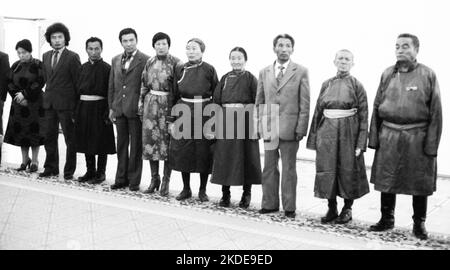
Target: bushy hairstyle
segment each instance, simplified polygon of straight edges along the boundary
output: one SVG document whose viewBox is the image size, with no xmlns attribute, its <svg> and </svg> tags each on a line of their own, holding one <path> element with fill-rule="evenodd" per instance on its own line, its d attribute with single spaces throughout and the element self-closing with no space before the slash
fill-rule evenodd
<svg viewBox="0 0 450 270">
<path fill-rule="evenodd" d="M 155 46 L 155 44 L 157 41 L 166 39 L 169 47 L 170 49 L 171 43 L 170 37 L 167 34 L 162 32 L 160 32 L 156 33 L 153 37 L 152 42 L 153 49 Z"/>
<path fill-rule="evenodd" d="M 273 47 L 275 48 L 277 43 L 280 38 L 285 38 L 290 40 L 292 44 L 292 47 L 294 47 L 295 41 L 293 37 L 288 34 L 280 34 L 276 36 L 273 41 Z"/>
<path fill-rule="evenodd" d="M 55 33 L 60 32 L 64 34 L 65 40 L 65 45 L 68 46 L 69 44 L 70 38 L 70 34 L 68 28 L 63 24 L 58 22 L 51 25 L 47 28 L 45 33 L 45 37 L 48 43 L 51 45 L 51 35 Z"/>
<path fill-rule="evenodd" d="M 245 61 L 247 61 L 247 54 L 244 48 L 240 47 L 236 47 L 234 48 L 230 51 L 229 58 L 231 57 L 231 53 L 235 51 L 241 52 L 244 56 Z"/>
<path fill-rule="evenodd" d="M 88 43 L 93 42 L 99 42 L 100 44 L 100 46 L 103 50 L 103 43 L 101 39 L 97 37 L 89 37 L 91 38 L 87 39 L 85 44 L 86 46 L 86 50 L 88 46 Z"/>
<path fill-rule="evenodd" d="M 137 34 L 135 30 L 132 28 L 124 28 L 126 29 L 122 29 L 119 34 L 119 41 L 122 42 L 122 36 L 125 35 L 130 34 L 134 34 L 137 42 L 138 39 Z"/>
<path fill-rule="evenodd" d="M 412 34 L 407 33 L 403 33 L 401 34 L 396 38 L 411 38 L 414 46 L 417 50 L 418 52 L 420 45 L 420 43 L 418 37 Z"/>
</svg>

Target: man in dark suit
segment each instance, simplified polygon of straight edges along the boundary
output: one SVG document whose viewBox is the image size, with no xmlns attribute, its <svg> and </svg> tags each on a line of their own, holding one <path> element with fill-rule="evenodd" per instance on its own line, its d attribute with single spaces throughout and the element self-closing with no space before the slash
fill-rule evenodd
<svg viewBox="0 0 450 270">
<path fill-rule="evenodd" d="M 3 137 L 3 112 L 4 102 L 6 101 L 7 93 L 7 87 L 8 83 L 7 82 L 7 78 L 9 71 L 10 68 L 9 59 L 8 55 L 2 52 L 0 52 L 0 134 L 2 138 L 1 137 L 0 144 L 0 165 L 1 163 L 1 153 Z"/>
<path fill-rule="evenodd" d="M 291 61 L 289 56 L 293 53 L 294 39 L 287 33 L 276 37 L 273 42 L 273 48 L 278 60 L 260 71 L 257 90 L 256 104 L 260 110 L 261 106 L 277 107 L 269 116 L 271 123 L 279 123 L 270 142 L 265 142 L 265 153 L 262 183 L 263 194 L 260 213 L 264 214 L 279 211 L 279 191 L 280 173 L 278 167 L 278 163 L 281 156 L 282 169 L 281 188 L 283 209 L 286 217 L 295 218 L 297 177 L 296 168 L 296 156 L 299 146 L 299 142 L 307 133 L 309 117 L 309 107 L 310 99 L 308 73 L 306 68 Z M 265 116 L 259 118 L 260 123 Z M 266 137 L 263 129 L 261 134 Z"/>
<path fill-rule="evenodd" d="M 65 25 L 61 23 L 55 23 L 47 28 L 45 35 L 47 41 L 53 49 L 43 54 L 43 59 L 46 82 L 46 87 L 43 100 L 43 106 L 45 110 L 45 130 L 46 138 L 45 142 L 46 158 L 44 166 L 44 171 L 38 176 L 43 177 L 57 176 L 59 172 L 58 135 L 60 122 L 64 134 L 66 146 L 66 160 L 64 168 L 64 180 L 72 180 L 76 167 L 76 154 L 74 132 L 74 113 L 78 98 L 76 88 L 76 84 L 80 73 L 81 63 L 78 54 L 67 49 L 70 39 L 69 31 Z"/>
<path fill-rule="evenodd" d="M 149 57 L 136 49 L 137 41 L 137 35 L 135 30 L 131 28 L 126 28 L 119 32 L 119 39 L 125 52 L 116 56 L 112 60 L 111 70 L 109 79 L 108 102 L 110 111 L 109 114 L 110 120 L 116 125 L 117 135 L 117 150 L 118 162 L 115 182 L 110 189 L 119 189 L 127 187 L 132 191 L 138 191 L 142 172 L 142 124 L 140 119 L 137 114 L 138 110 L 138 102 L 140 93 L 142 72 Z M 130 146 L 130 153 L 127 151 Z"/>
</svg>

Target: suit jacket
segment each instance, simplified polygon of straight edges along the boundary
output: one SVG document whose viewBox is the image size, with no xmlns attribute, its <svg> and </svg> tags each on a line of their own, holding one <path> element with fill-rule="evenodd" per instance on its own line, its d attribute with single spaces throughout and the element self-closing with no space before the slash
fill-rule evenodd
<svg viewBox="0 0 450 270">
<path fill-rule="evenodd" d="M 49 51 L 43 54 L 44 71 L 44 75 L 46 82 L 46 86 L 43 98 L 43 107 L 46 109 L 52 108 L 56 110 L 74 110 L 79 98 L 77 92 L 77 84 L 81 68 L 81 63 L 78 54 L 65 48 L 62 53 L 56 66 L 53 70 L 51 66 L 52 56 L 52 51 Z"/>
<path fill-rule="evenodd" d="M 7 93 L 7 89 L 8 81 L 7 83 L 10 67 L 9 58 L 7 54 L 0 52 L 0 99 L 3 101 L 7 100 L 6 99 Z"/>
<path fill-rule="evenodd" d="M 109 109 L 113 111 L 113 117 L 116 117 L 124 115 L 129 118 L 138 117 L 138 103 L 140 95 L 141 83 L 141 77 L 146 63 L 149 58 L 150 57 L 138 50 L 135 55 L 128 69 L 124 72 L 122 71 L 121 62 L 122 54 L 117 55 L 112 59 L 111 70 L 109 80 L 108 99 Z"/>
<path fill-rule="evenodd" d="M 306 136 L 307 132 L 309 117 L 310 95 L 310 91 L 308 75 L 308 70 L 304 67 L 295 63 L 291 60 L 279 85 L 275 76 L 274 63 L 260 71 L 257 90 L 256 102 L 257 108 L 261 108 L 257 105 L 265 104 L 270 105 L 275 104 L 279 104 L 279 130 L 278 134 L 280 140 L 295 140 L 296 134 Z M 258 117 L 258 121 L 260 125 L 264 115 L 266 112 L 259 111 Z M 277 115 L 272 115 L 268 119 L 272 122 Z"/>
</svg>

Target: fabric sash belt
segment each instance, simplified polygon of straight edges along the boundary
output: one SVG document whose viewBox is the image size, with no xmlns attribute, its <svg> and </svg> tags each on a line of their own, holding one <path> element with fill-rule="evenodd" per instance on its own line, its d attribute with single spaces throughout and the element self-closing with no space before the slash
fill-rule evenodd
<svg viewBox="0 0 450 270">
<path fill-rule="evenodd" d="M 230 103 L 226 104 L 222 104 L 223 107 L 237 108 L 241 108 L 245 107 L 245 104 L 239 103 Z"/>
<path fill-rule="evenodd" d="M 166 96 L 169 95 L 169 92 L 160 91 L 154 90 L 150 90 L 150 93 L 154 95 L 162 96 Z"/>
<path fill-rule="evenodd" d="M 428 126 L 428 123 L 426 122 L 422 122 L 410 124 L 398 124 L 386 121 L 383 121 L 382 123 L 383 125 L 396 130 L 407 130 L 416 128 L 420 128 Z"/>
<path fill-rule="evenodd" d="M 96 101 L 105 99 L 105 97 L 96 95 L 80 95 L 80 100 L 85 101 Z"/>
<path fill-rule="evenodd" d="M 326 118 L 333 118 L 331 119 L 338 118 L 343 118 L 352 116 L 356 114 L 357 112 L 357 108 L 354 108 L 346 110 L 336 109 L 324 109 L 323 113 Z"/>
<path fill-rule="evenodd" d="M 195 99 L 187 98 L 183 98 L 182 96 L 181 100 L 186 102 L 193 103 L 198 103 L 205 102 L 211 100 L 211 98 Z"/>
</svg>

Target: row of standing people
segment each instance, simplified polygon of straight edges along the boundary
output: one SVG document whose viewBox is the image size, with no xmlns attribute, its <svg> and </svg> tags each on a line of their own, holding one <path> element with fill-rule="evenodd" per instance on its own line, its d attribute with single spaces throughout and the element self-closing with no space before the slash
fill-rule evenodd
<svg viewBox="0 0 450 270">
<path fill-rule="evenodd" d="M 157 56 L 150 58 L 136 49 L 137 33 L 129 28 L 120 31 L 119 39 L 126 52 L 113 58 L 111 67 L 101 60 L 102 41 L 93 37 L 85 43 L 90 60 L 77 71 L 79 56 L 65 48 L 70 38 L 67 28 L 60 23 L 48 27 L 46 36 L 54 51 L 44 54 L 44 64 L 36 60 L 14 63 L 11 74 L 16 74 L 28 64 L 32 66 L 31 71 L 42 64 L 44 72 L 35 74 L 35 80 L 25 86 L 21 80 L 16 81 L 11 77 L 9 90 L 14 100 L 4 142 L 16 144 L 18 136 L 9 136 L 9 130 L 22 131 L 12 120 L 13 114 L 26 119 L 25 106 L 34 118 L 45 118 L 45 134 L 35 131 L 37 143 L 27 145 L 34 147 L 45 142 L 47 157 L 41 178 L 58 174 L 57 153 L 57 122 L 61 122 L 67 145 L 67 152 L 64 179 L 72 179 L 75 168 L 76 151 L 86 154 L 87 173 L 78 180 L 82 182 L 99 183 L 105 180 L 106 154 L 114 154 L 115 148 L 111 122 L 116 125 L 118 165 L 113 189 L 128 187 L 132 190 L 139 190 L 142 168 L 142 158 L 149 159 L 152 177 L 147 193 L 152 193 L 160 188 L 161 195 L 168 195 L 171 169 L 182 172 L 183 189 L 176 199 L 183 200 L 191 197 L 190 173 L 200 173 L 199 199 L 207 202 L 206 187 L 208 175 L 212 173 L 211 182 L 223 185 L 220 206 L 230 206 L 230 186 L 238 185 L 244 187 L 240 207 L 248 207 L 251 199 L 251 185 L 262 183 L 263 195 L 260 214 L 279 211 L 279 197 L 280 173 L 278 167 L 279 157 L 282 161 L 281 198 L 286 217 L 295 217 L 297 176 L 296 171 L 296 156 L 300 140 L 307 135 L 309 116 L 309 85 L 307 69 L 290 60 L 295 40 L 287 34 L 277 36 L 272 44 L 278 60 L 260 72 L 258 80 L 244 68 L 248 56 L 243 48 L 237 47 L 230 52 L 229 58 L 233 70 L 218 80 L 214 67 L 201 60 L 206 46 L 200 39 L 190 39 L 186 46 L 187 64 L 169 54 L 170 36 L 158 32 L 152 40 Z M 379 231 L 393 228 L 394 222 L 395 194 L 413 194 L 414 219 L 414 234 L 420 238 L 426 238 L 425 222 L 427 197 L 436 190 L 436 159 L 442 126 L 441 104 L 436 76 L 433 71 L 416 60 L 419 47 L 418 37 L 408 34 L 398 36 L 396 45 L 397 63 L 383 73 L 375 100 L 368 145 L 376 151 L 371 177 L 377 191 L 381 191 L 381 205 L 382 219 L 369 229 Z M 363 154 L 366 149 L 368 133 L 368 114 L 366 93 L 361 83 L 349 73 L 353 63 L 353 54 L 346 49 L 336 53 L 334 62 L 338 71 L 336 76 L 324 82 L 319 94 L 307 141 L 307 147 L 316 151 L 316 175 L 314 191 L 316 197 L 327 199 L 329 208 L 321 222 L 347 223 L 352 219 L 351 210 L 353 201 L 369 192 Z M 247 104 L 275 104 L 279 106 L 279 127 L 276 147 L 265 147 L 264 169 L 261 174 L 258 138 L 232 139 L 214 139 L 203 136 L 199 139 L 173 138 L 175 117 L 170 114 L 173 105 L 184 104 L 193 112 L 196 103 L 201 103 L 202 109 L 211 103 L 222 105 L 224 111 Z M 29 91 L 42 88 L 45 81 L 47 85 L 42 105 L 31 109 L 30 104 L 42 97 L 33 99 Z M 23 147 L 24 160 L 20 170 L 33 163 L 33 171 L 37 171 L 37 160 L 27 161 Z M 337 209 L 336 196 L 344 198 L 345 205 L 339 215 Z M 63 84 L 65 71 L 70 79 L 79 78 L 76 83 Z M 31 52 L 31 44 L 19 44 L 15 48 Z M 64 63 L 59 65 L 56 51 L 61 50 L 60 57 L 67 51 Z M 163 178 L 159 177 L 159 161 L 164 161 Z M 209 118 L 204 116 L 200 121 L 201 127 Z M 25 137 L 29 135 L 31 125 L 26 126 Z M 191 131 L 196 129 L 192 113 Z M 61 82 L 59 87 L 51 87 L 55 82 Z M 95 154 L 99 155 L 95 170 Z"/>
</svg>

